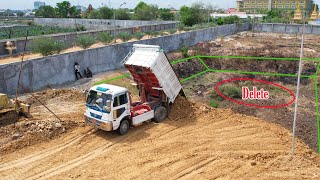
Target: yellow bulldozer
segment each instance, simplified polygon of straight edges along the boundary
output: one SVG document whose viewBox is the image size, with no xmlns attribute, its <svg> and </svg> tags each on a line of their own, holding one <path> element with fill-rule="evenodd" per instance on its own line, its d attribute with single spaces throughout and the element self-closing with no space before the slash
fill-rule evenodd
<svg viewBox="0 0 320 180">
<path fill-rule="evenodd" d="M 31 117 L 30 112 L 30 106 L 29 104 L 18 101 L 10 100 L 6 94 L 4 94 L 0 93 L 0 127 L 3 126 L 10 124 L 16 123 L 20 115 L 27 117 Z"/>
</svg>

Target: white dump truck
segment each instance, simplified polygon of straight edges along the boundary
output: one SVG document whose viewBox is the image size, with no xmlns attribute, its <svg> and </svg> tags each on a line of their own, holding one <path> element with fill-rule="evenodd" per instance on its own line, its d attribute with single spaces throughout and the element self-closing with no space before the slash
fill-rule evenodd
<svg viewBox="0 0 320 180">
<path fill-rule="evenodd" d="M 159 46 L 135 44 L 130 52 L 122 62 L 131 74 L 139 91 L 140 102 L 133 102 L 131 98 L 130 93 L 127 88 L 106 84 L 96 85 L 88 90 L 86 100 L 86 106 L 85 119 L 86 123 L 90 125 L 106 131 L 118 130 L 121 135 L 126 134 L 131 126 L 135 126 L 144 122 L 152 119 L 157 122 L 163 121 L 168 115 L 170 108 L 170 104 L 174 103 L 175 100 L 179 93 L 183 93 L 182 87 L 175 73 L 164 52 Z"/>
</svg>

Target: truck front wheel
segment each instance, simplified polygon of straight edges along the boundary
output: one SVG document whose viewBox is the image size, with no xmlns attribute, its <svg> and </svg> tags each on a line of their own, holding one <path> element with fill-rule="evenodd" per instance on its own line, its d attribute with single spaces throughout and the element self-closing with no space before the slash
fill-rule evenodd
<svg viewBox="0 0 320 180">
<path fill-rule="evenodd" d="M 154 114 L 154 120 L 159 123 L 163 121 L 167 117 L 168 113 L 166 108 L 162 106 L 160 106 L 156 108 Z"/>
<path fill-rule="evenodd" d="M 118 129 L 119 134 L 122 135 L 126 134 L 129 130 L 130 126 L 129 121 L 125 119 L 126 120 L 121 121 L 120 125 Z"/>
</svg>

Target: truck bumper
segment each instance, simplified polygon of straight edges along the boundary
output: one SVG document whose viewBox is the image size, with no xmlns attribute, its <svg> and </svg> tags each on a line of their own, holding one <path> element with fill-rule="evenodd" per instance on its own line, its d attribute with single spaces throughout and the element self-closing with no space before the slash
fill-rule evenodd
<svg viewBox="0 0 320 180">
<path fill-rule="evenodd" d="M 84 114 L 84 119 L 86 123 L 87 124 L 93 127 L 95 127 L 102 130 L 107 131 L 113 131 L 113 123 L 111 122 L 104 122 L 92 117 L 85 115 Z"/>
</svg>

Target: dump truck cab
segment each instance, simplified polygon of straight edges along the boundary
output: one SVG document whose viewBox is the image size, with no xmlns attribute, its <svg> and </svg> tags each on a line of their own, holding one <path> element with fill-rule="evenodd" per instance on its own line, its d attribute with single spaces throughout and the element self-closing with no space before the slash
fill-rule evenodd
<svg viewBox="0 0 320 180">
<path fill-rule="evenodd" d="M 86 112 L 85 114 L 87 123 L 93 125 L 94 125 L 103 130 L 110 131 L 118 129 L 119 126 L 122 119 L 127 118 L 130 114 L 130 100 L 128 91 L 126 88 L 107 84 L 102 84 L 92 87 L 88 92 L 86 98 Z"/>
</svg>

